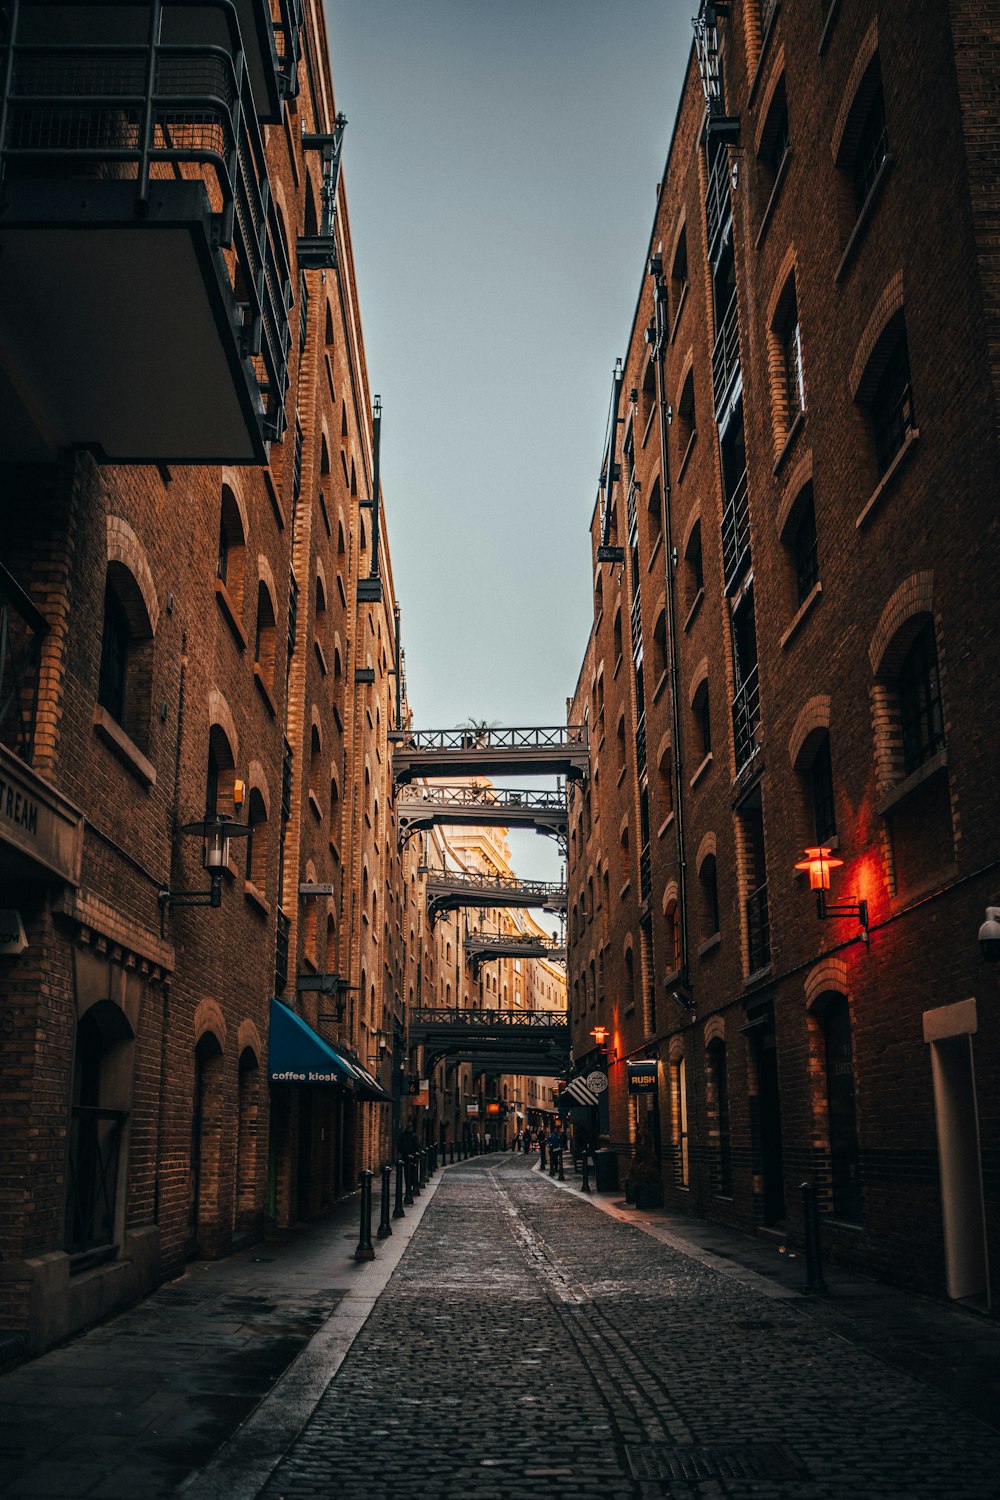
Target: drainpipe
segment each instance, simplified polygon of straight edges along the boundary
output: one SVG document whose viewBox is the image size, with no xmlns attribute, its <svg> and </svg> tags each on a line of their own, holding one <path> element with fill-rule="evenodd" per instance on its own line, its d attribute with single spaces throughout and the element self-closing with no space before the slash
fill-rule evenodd
<svg viewBox="0 0 1000 1500">
<path fill-rule="evenodd" d="M 676 639 L 675 581 L 678 558 L 673 541 L 671 493 L 669 474 L 667 436 L 668 419 L 664 375 L 665 350 L 668 340 L 667 317 L 667 289 L 660 255 L 652 255 L 647 270 L 654 283 L 653 359 L 655 372 L 660 453 L 666 594 L 666 611 L 673 768 L 675 788 L 674 809 L 677 846 L 681 963 L 681 972 L 685 985 L 689 985 L 689 946 L 686 857 L 685 853 L 683 781 Z"/>
</svg>

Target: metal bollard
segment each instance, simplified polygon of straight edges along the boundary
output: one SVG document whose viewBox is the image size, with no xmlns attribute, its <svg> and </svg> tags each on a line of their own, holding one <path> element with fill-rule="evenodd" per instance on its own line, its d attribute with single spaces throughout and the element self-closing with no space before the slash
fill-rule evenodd
<svg viewBox="0 0 1000 1500">
<path fill-rule="evenodd" d="M 564 1153 L 561 1148 L 558 1153 L 558 1181 L 563 1182 L 566 1180 L 564 1175 L 563 1158 Z"/>
<path fill-rule="evenodd" d="M 430 1150 L 430 1172 L 432 1176 L 437 1171 L 437 1159 L 438 1149 L 436 1143 L 432 1143 Z"/>
<path fill-rule="evenodd" d="M 411 1176 L 412 1192 L 414 1197 L 420 1196 L 421 1192 L 419 1164 L 419 1152 L 414 1154 L 410 1157 L 411 1169 Z"/>
<path fill-rule="evenodd" d="M 582 1160 L 582 1179 L 581 1190 L 585 1193 L 591 1193 L 589 1169 L 589 1152 L 585 1151 Z"/>
<path fill-rule="evenodd" d="M 371 1187 L 373 1175 L 372 1170 L 364 1169 L 361 1173 L 360 1228 L 360 1239 L 353 1258 L 357 1261 L 369 1261 L 375 1259 L 375 1253 L 371 1238 Z"/>
<path fill-rule="evenodd" d="M 807 1278 L 806 1283 L 806 1292 L 822 1293 L 827 1291 L 822 1269 L 821 1248 L 816 1187 L 812 1182 L 803 1182 L 800 1187 L 803 1201 L 804 1229 Z"/>
<path fill-rule="evenodd" d="M 549 1154 L 549 1160 L 548 1175 L 555 1178 L 557 1163 L 557 1153 L 555 1149 L 550 1149 Z"/>
<path fill-rule="evenodd" d="M 396 1163 L 395 1184 L 395 1204 L 392 1217 L 396 1219 L 405 1217 L 404 1202 L 404 1162 L 402 1158 L 398 1158 Z"/>
<path fill-rule="evenodd" d="M 427 1185 L 427 1151 L 422 1147 L 418 1154 L 418 1162 L 419 1178 L 421 1189 Z"/>
<path fill-rule="evenodd" d="M 402 1159 L 405 1187 L 405 1191 L 403 1202 L 406 1206 L 414 1203 L 413 1185 L 414 1181 L 413 1166 L 413 1160 L 411 1156 L 407 1156 Z"/>
<path fill-rule="evenodd" d="M 449 1144 L 449 1164 L 454 1164 L 455 1160 L 455 1150 L 454 1139 Z"/>
<path fill-rule="evenodd" d="M 391 1236 L 393 1231 L 390 1222 L 390 1202 L 392 1169 L 388 1164 L 382 1166 L 381 1179 L 381 1215 L 376 1237 L 380 1239 L 384 1239 Z"/>
</svg>

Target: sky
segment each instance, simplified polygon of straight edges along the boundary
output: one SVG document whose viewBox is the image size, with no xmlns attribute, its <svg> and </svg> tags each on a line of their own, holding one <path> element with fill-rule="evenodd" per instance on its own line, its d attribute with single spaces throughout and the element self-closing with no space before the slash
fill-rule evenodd
<svg viewBox="0 0 1000 1500">
<path fill-rule="evenodd" d="M 451 727 L 471 718 L 507 725 L 562 724 L 577 680 L 592 619 L 589 526 L 596 494 L 615 359 L 624 354 L 644 270 L 655 201 L 690 49 L 696 0 L 326 0 L 336 102 L 347 117 L 343 166 L 370 381 L 383 403 L 381 475 L 415 728 Z M 512 834 L 515 864 L 524 875 L 555 879 L 560 867 L 553 840 Z"/>
</svg>

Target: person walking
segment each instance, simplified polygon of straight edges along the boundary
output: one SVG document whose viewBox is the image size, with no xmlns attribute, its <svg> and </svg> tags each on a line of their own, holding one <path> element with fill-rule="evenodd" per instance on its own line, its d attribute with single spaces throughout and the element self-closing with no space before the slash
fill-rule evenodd
<svg viewBox="0 0 1000 1500">
<path fill-rule="evenodd" d="M 538 1142 L 540 1157 L 540 1167 L 543 1172 L 546 1167 L 546 1158 L 547 1142 L 543 1125 L 538 1128 Z"/>
<path fill-rule="evenodd" d="M 530 1127 L 525 1127 L 522 1133 L 522 1147 L 524 1154 L 530 1154 L 532 1149 L 532 1133 Z"/>
</svg>

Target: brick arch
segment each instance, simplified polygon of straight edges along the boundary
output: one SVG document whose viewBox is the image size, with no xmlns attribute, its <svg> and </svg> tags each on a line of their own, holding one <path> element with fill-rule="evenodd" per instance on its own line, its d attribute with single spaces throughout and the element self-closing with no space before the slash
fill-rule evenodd
<svg viewBox="0 0 1000 1500">
<path fill-rule="evenodd" d="M 273 573 L 269 560 L 264 554 L 258 554 L 257 563 L 259 581 L 263 582 L 269 593 L 273 609 L 277 619 L 277 601 L 278 595 Z"/>
<path fill-rule="evenodd" d="M 248 517 L 246 504 L 242 491 L 242 480 L 239 469 L 224 467 L 221 472 L 221 487 L 229 490 L 240 516 L 244 543 L 249 535 Z"/>
<path fill-rule="evenodd" d="M 777 50 L 768 72 L 766 86 L 761 95 L 758 111 L 758 122 L 755 133 L 754 152 L 756 157 L 760 155 L 762 138 L 768 121 L 768 116 L 776 89 L 785 71 L 785 56 L 783 43 Z"/>
<path fill-rule="evenodd" d="M 789 739 L 788 749 L 790 762 L 793 769 L 798 769 L 804 752 L 820 733 L 829 732 L 831 699 L 828 694 L 818 694 L 808 700 L 798 714 Z"/>
<path fill-rule="evenodd" d="M 237 1039 L 237 1054 L 241 1057 L 244 1051 L 251 1050 L 259 1064 L 264 1051 L 259 1031 L 255 1023 L 249 1019 L 245 1019 L 239 1025 Z"/>
<path fill-rule="evenodd" d="M 811 1010 L 824 993 L 834 992 L 847 996 L 847 963 L 835 958 L 826 958 L 809 971 L 804 981 L 803 987 L 807 1009 Z"/>
<path fill-rule="evenodd" d="M 262 763 L 257 760 L 251 760 L 247 769 L 246 779 L 248 792 L 254 789 L 259 793 L 264 804 L 266 817 L 270 818 L 270 799 L 266 776 Z"/>
<path fill-rule="evenodd" d="M 703 1035 L 703 1042 L 706 1049 L 712 1041 L 726 1041 L 726 1028 L 724 1018 L 720 1015 L 715 1015 L 705 1023 Z"/>
<path fill-rule="evenodd" d="M 686 231 L 686 211 L 682 210 L 674 230 L 670 244 L 669 258 L 665 266 L 665 270 L 668 276 L 672 275 L 673 266 L 676 258 L 677 251 L 681 236 Z M 690 257 L 690 247 L 688 252 Z"/>
<path fill-rule="evenodd" d="M 831 148 L 834 161 L 839 164 L 846 144 L 845 135 L 849 118 L 863 78 L 878 51 L 878 25 L 876 16 L 872 22 L 858 50 L 847 81 L 832 133 Z"/>
<path fill-rule="evenodd" d="M 706 859 L 717 856 L 717 842 L 715 833 L 710 831 L 706 833 L 699 844 L 695 860 L 695 868 L 699 874 Z"/>
<path fill-rule="evenodd" d="M 107 562 L 120 564 L 131 574 L 142 598 L 148 621 L 150 633 L 155 634 L 159 615 L 159 606 L 152 574 L 144 547 L 132 527 L 122 517 L 109 514 L 106 519 Z"/>
<path fill-rule="evenodd" d="M 214 688 L 209 691 L 208 704 L 208 712 L 209 728 L 216 726 L 222 729 L 228 741 L 235 765 L 239 763 L 239 739 L 232 713 L 224 696 L 218 689 Z"/>
<path fill-rule="evenodd" d="M 668 1063 L 673 1064 L 684 1060 L 685 1055 L 684 1041 L 683 1037 L 676 1034 L 670 1037 L 668 1052 Z"/>
<path fill-rule="evenodd" d="M 797 248 L 792 245 L 787 248 L 778 270 L 772 280 L 771 290 L 768 299 L 766 317 L 766 325 L 769 330 L 773 327 L 779 303 L 792 275 L 798 272 Z"/>
<path fill-rule="evenodd" d="M 679 888 L 676 879 L 671 879 L 665 886 L 661 902 L 662 913 L 666 914 L 671 906 L 676 906 L 679 900 Z"/>
<path fill-rule="evenodd" d="M 686 557 L 687 552 L 693 531 L 695 526 L 700 523 L 701 517 L 699 504 L 695 504 L 689 515 L 685 525 L 682 538 L 681 553 L 681 557 Z"/>
<path fill-rule="evenodd" d="M 655 754 L 654 763 L 657 767 L 662 766 L 665 755 L 672 749 L 670 731 L 663 733 L 658 743 Z"/>
<path fill-rule="evenodd" d="M 693 708 L 696 695 L 703 682 L 707 682 L 709 673 L 707 657 L 703 657 L 695 669 L 689 682 L 688 696 L 689 705 Z"/>
<path fill-rule="evenodd" d="M 676 383 L 676 393 L 673 405 L 675 415 L 679 412 L 681 398 L 688 376 L 693 371 L 694 361 L 694 355 L 693 346 L 689 346 L 685 354 L 680 375 Z"/>
<path fill-rule="evenodd" d="M 932 614 L 934 577 L 930 569 L 913 574 L 898 586 L 884 608 L 868 648 L 869 658 L 873 674 L 877 677 L 889 677 L 894 676 L 909 644 L 908 633 L 902 628 L 910 621 L 919 616 Z"/>
<path fill-rule="evenodd" d="M 629 818 L 627 812 L 622 819 L 619 828 L 619 841 L 620 843 L 622 834 L 628 832 L 629 828 Z"/>
<path fill-rule="evenodd" d="M 227 1037 L 227 1026 L 222 1010 L 217 1001 L 210 997 L 205 997 L 196 1008 L 193 1020 L 193 1029 L 195 1046 L 207 1034 L 213 1035 L 223 1053 L 226 1049 Z"/>
<path fill-rule="evenodd" d="M 856 401 L 865 401 L 880 371 L 874 368 L 872 357 L 890 321 L 903 310 L 904 302 L 903 272 L 900 268 L 884 287 L 869 318 L 856 350 L 849 373 L 848 384 L 851 397 Z"/>
<path fill-rule="evenodd" d="M 321 558 L 317 556 L 316 561 L 316 574 L 321 586 L 324 604 L 328 604 L 329 600 L 329 591 L 324 567 Z"/>
<path fill-rule="evenodd" d="M 653 608 L 652 615 L 654 622 L 658 620 L 661 614 L 665 615 L 666 607 L 666 595 L 665 590 L 662 590 L 659 595 Z"/>
<path fill-rule="evenodd" d="M 810 448 L 802 456 L 793 470 L 784 488 L 775 516 L 775 526 L 779 541 L 783 540 L 792 512 L 803 490 L 813 480 L 813 456 Z"/>
</svg>

